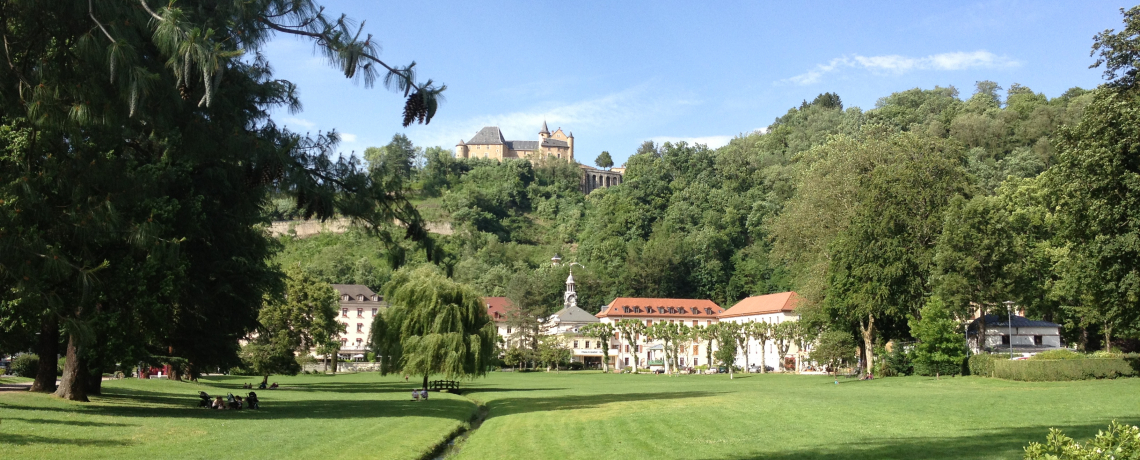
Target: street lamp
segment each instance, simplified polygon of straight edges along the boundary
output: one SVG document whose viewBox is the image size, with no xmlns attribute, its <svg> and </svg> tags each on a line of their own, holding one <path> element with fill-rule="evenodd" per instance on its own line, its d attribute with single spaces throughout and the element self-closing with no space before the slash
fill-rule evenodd
<svg viewBox="0 0 1140 460">
<path fill-rule="evenodd" d="M 1006 300 L 1008 301 L 1002 302 L 1007 306 L 1008 322 L 1009 335 L 1010 353 L 1010 359 L 1013 360 L 1013 344 L 1012 321 L 1012 313 L 1015 302 L 1010 300 Z"/>
</svg>

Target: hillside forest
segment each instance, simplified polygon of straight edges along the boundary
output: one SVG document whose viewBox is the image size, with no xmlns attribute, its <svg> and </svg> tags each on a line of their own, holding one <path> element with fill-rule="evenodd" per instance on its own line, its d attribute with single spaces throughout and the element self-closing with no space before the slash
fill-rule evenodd
<svg viewBox="0 0 1140 460">
<path fill-rule="evenodd" d="M 452 234 L 435 236 L 448 255 L 442 264 L 448 273 L 487 296 L 531 297 L 545 315 L 560 309 L 563 283 L 573 260 L 581 307 L 595 313 L 615 297 L 707 298 L 727 307 L 748 296 L 792 290 L 804 295 L 806 318 L 821 328 L 843 328 L 856 334 L 873 317 L 875 342 L 910 336 L 906 325 L 934 295 L 960 313 L 1003 310 L 1010 299 L 1034 316 L 1064 324 L 1067 340 L 1093 350 L 1133 334 L 1126 317 L 1100 313 L 1099 299 L 1084 291 L 1083 270 L 1092 270 L 1066 239 L 1062 216 L 1049 210 L 1058 198 L 1060 167 L 1068 167 L 1086 111 L 1115 104 L 1115 90 L 1074 88 L 1053 99 L 1013 82 L 1007 89 L 992 81 L 980 81 L 967 97 L 954 87 L 917 88 L 883 96 L 871 110 L 845 106 L 838 94 L 825 93 L 788 110 L 764 131 L 740 135 L 723 147 L 645 142 L 627 159 L 624 183 L 582 195 L 576 166 L 562 161 L 456 159 L 448 148 L 420 148 L 398 133 L 388 145 L 369 149 L 364 155 L 370 167 L 402 171 L 413 188 L 417 207 L 427 220 L 450 224 Z M 411 248 L 385 252 L 362 231 L 305 238 L 281 237 L 277 263 L 301 266 L 331 283 L 362 283 L 379 292 L 396 266 L 426 262 Z M 288 218 L 288 201 L 280 201 L 273 213 Z M 557 253 L 565 263 L 555 268 L 549 259 Z"/>
</svg>

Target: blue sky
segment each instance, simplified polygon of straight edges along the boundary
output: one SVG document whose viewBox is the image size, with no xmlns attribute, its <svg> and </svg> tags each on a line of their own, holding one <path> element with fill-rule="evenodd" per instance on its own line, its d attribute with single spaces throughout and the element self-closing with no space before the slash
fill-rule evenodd
<svg viewBox="0 0 1140 460">
<path fill-rule="evenodd" d="M 367 89 L 346 79 L 313 53 L 312 44 L 281 35 L 264 49 L 278 76 L 298 83 L 304 110 L 300 114 L 276 113 L 276 120 L 298 131 L 341 131 L 344 153 L 386 144 L 394 133 L 403 132 L 418 145 L 453 147 L 460 139 L 467 140 L 482 126 L 499 126 L 509 140 L 534 140 L 543 120 L 575 135 L 577 160 L 589 164 L 604 149 L 620 164 L 645 140 L 685 140 L 721 146 L 735 135 L 762 128 L 803 100 L 831 90 L 839 94 L 847 107 L 873 108 L 876 100 L 898 90 L 953 85 L 967 98 L 978 80 L 996 80 L 1004 89 L 1017 82 L 1052 98 L 1075 86 L 1090 88 L 1101 83 L 1100 69 L 1088 69 L 1093 34 L 1108 28 L 1121 29 L 1120 3 L 1085 1 L 905 2 L 811 2 L 555 2 L 530 1 L 460 2 L 325 1 L 326 10 L 361 20 L 383 47 L 381 58 L 395 65 L 416 61 L 421 77 L 447 83 L 446 101 L 430 125 L 400 128 L 403 98 L 379 87 Z"/>
</svg>

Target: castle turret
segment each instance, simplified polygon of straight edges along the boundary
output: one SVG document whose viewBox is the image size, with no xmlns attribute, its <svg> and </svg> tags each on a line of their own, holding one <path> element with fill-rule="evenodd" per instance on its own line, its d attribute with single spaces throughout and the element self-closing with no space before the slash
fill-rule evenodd
<svg viewBox="0 0 1140 460">
<path fill-rule="evenodd" d="M 542 127 L 542 128 L 538 134 L 539 134 L 541 139 L 545 139 L 549 137 L 551 133 L 550 132 L 547 126 L 547 124 L 545 120 L 544 121 Z"/>
<path fill-rule="evenodd" d="M 469 148 L 462 139 L 461 139 L 457 145 L 456 144 L 456 149 L 455 153 L 457 158 L 468 158 L 469 154 Z"/>
<path fill-rule="evenodd" d="M 568 136 L 568 140 L 567 140 L 569 148 L 568 147 L 569 160 L 572 164 L 574 161 L 574 137 L 571 131 Z"/>
</svg>

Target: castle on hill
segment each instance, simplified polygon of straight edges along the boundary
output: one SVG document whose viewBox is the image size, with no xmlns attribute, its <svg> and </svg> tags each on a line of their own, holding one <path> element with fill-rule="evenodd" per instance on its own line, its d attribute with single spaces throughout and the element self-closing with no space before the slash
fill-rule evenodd
<svg viewBox="0 0 1140 460">
<path fill-rule="evenodd" d="M 574 161 L 574 137 L 572 133 L 566 134 L 559 128 L 551 134 L 544 120 L 538 141 L 514 140 L 506 140 L 498 127 L 484 127 L 472 138 L 466 142 L 460 140 L 456 147 L 456 158 L 485 158 L 500 160 L 518 158 L 528 159 L 542 155 L 547 155 Z"/>
</svg>

